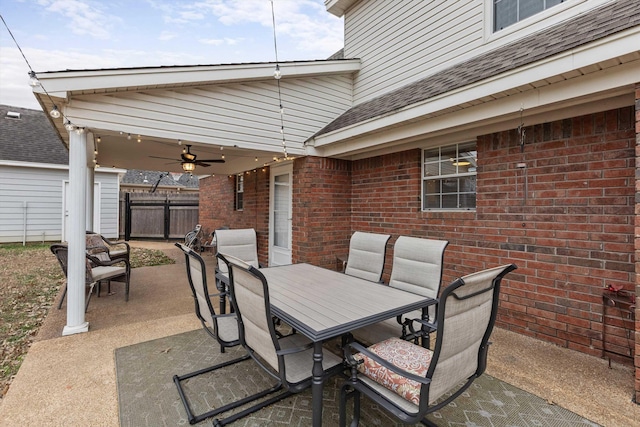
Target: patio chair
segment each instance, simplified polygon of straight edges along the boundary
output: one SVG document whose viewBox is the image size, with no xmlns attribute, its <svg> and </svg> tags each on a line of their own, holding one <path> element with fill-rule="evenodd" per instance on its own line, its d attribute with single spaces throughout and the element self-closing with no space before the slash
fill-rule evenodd
<svg viewBox="0 0 640 427">
<path fill-rule="evenodd" d="M 174 243 L 178 248 L 182 250 L 185 256 L 187 276 L 190 288 L 194 299 L 196 315 L 201 322 L 204 329 L 209 335 L 217 341 L 220 346 L 220 350 L 223 354 L 226 348 L 234 347 L 240 344 L 237 319 L 235 314 L 216 314 L 210 298 L 221 294 L 209 294 L 207 282 L 206 268 L 203 258 L 192 249 L 180 243 Z M 214 410 L 198 415 L 193 413 L 181 383 L 186 380 L 202 374 L 216 370 L 222 367 L 231 365 L 249 359 L 248 354 L 243 356 L 223 363 L 182 375 L 174 375 L 173 379 L 185 408 L 189 422 L 194 424 L 206 418 L 216 415 L 220 411 Z"/>
<path fill-rule="evenodd" d="M 386 253 L 386 246 L 389 239 L 390 235 L 379 234 L 355 231 L 351 237 L 348 257 L 344 265 L 344 273 L 352 276 L 359 277 L 374 282 L 381 282 Z"/>
<path fill-rule="evenodd" d="M 257 250 L 257 239 L 255 229 L 219 229 L 215 230 L 216 249 L 218 253 L 223 253 L 239 259 L 257 268 L 260 267 Z M 225 296 L 228 292 L 229 279 L 228 274 L 228 269 L 226 263 L 218 263 L 216 270 L 216 285 L 218 289 L 223 295 L 220 300 L 220 313 L 226 313 L 226 303 Z"/>
<path fill-rule="evenodd" d="M 109 260 L 121 259 L 125 259 L 130 262 L 130 245 L 124 241 L 113 241 L 104 237 L 103 235 L 90 231 L 86 231 L 87 239 L 87 247 L 94 246 L 102 246 L 107 249 Z"/>
<path fill-rule="evenodd" d="M 87 310 L 94 287 L 98 284 L 98 289 L 102 281 L 123 281 L 126 285 L 126 299 L 128 302 L 128 298 L 130 275 L 130 266 L 128 260 L 122 259 L 111 260 L 103 258 L 101 259 L 86 252 L 86 266 L 85 283 L 89 290 L 86 298 L 85 311 Z M 66 279 L 67 277 L 68 255 L 68 248 L 66 244 L 53 244 L 50 248 L 51 252 L 55 255 L 63 271 Z M 66 282 L 62 296 L 58 305 L 60 310 L 67 293 L 67 286 Z"/>
<path fill-rule="evenodd" d="M 500 284 L 505 275 L 517 268 L 513 263 L 474 273 L 457 279 L 443 290 L 437 312 L 437 337 L 434 351 L 398 338 L 391 338 L 366 348 L 355 341 L 348 343 L 344 350 L 346 362 L 351 366 L 351 377 L 342 384 L 340 396 L 340 426 L 346 426 L 346 406 L 348 399 L 354 398 L 354 414 L 351 426 L 357 426 L 360 418 L 360 397 L 362 393 L 404 423 L 422 423 L 434 427 L 424 416 L 447 405 L 463 393 L 486 369 L 489 340 L 495 321 L 498 307 Z"/>
<path fill-rule="evenodd" d="M 291 334 L 280 338 L 276 332 L 271 311 L 268 283 L 263 274 L 255 267 L 238 259 L 219 252 L 217 257 L 229 267 L 231 300 L 238 318 L 240 333 L 240 342 L 254 361 L 272 377 L 277 381 L 275 385 L 247 399 L 254 400 L 268 394 L 279 392 L 273 396 L 226 418 L 214 420 L 214 426 L 224 426 L 305 389 L 312 385 L 313 343 L 300 334 Z M 338 373 L 342 370 L 342 358 L 326 351 L 323 356 L 323 365 L 324 375 L 328 376 Z M 246 399 L 241 399 L 242 404 L 248 403 Z"/>
<path fill-rule="evenodd" d="M 442 278 L 444 253 L 449 241 L 400 236 L 394 245 L 393 264 L 389 286 L 432 298 L 437 298 L 440 291 Z M 370 344 L 394 337 L 401 337 L 405 339 L 418 339 L 423 332 L 427 348 L 429 333 L 434 331 L 432 327 L 417 333 L 422 325 L 410 319 L 422 317 L 421 310 L 416 310 L 405 315 L 383 321 L 357 330 L 352 333 L 357 340 Z M 429 319 L 434 321 L 436 317 L 436 305 L 429 307 Z"/>
</svg>

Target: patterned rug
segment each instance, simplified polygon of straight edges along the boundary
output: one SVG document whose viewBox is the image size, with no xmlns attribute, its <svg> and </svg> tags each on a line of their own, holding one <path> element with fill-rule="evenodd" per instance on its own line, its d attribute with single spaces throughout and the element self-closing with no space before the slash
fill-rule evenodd
<svg viewBox="0 0 640 427">
<path fill-rule="evenodd" d="M 121 348 L 115 350 L 120 421 L 121 427 L 161 426 L 189 426 L 186 413 L 172 379 L 175 374 L 181 375 L 238 357 L 244 353 L 241 348 L 228 349 L 225 353 L 220 353 L 218 345 L 201 329 Z M 474 382 L 471 387 L 448 406 L 427 417 L 439 426 L 490 427 L 571 426 L 594 427 L 598 425 L 558 406 L 549 404 L 544 400 L 485 374 Z M 183 382 L 183 386 L 195 413 L 200 413 L 262 390 L 274 382 L 253 361 L 249 360 Z M 232 424 L 232 426 L 309 426 L 311 422 L 311 389 L 280 401 Z M 339 388 L 343 378 L 338 376 L 328 381 L 324 389 L 323 426 L 338 426 Z M 360 426 L 400 426 L 381 409 L 363 397 Z M 209 419 L 196 424 L 210 426 L 213 420 Z"/>
</svg>

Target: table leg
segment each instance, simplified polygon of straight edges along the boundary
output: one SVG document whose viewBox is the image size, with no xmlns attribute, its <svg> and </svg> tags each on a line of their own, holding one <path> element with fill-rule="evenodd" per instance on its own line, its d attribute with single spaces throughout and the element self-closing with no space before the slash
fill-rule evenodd
<svg viewBox="0 0 640 427">
<path fill-rule="evenodd" d="M 313 427 L 322 427 L 323 396 L 323 386 L 324 372 L 322 364 L 323 357 L 322 342 L 315 342 L 314 344 L 312 376 L 312 423 Z"/>
</svg>

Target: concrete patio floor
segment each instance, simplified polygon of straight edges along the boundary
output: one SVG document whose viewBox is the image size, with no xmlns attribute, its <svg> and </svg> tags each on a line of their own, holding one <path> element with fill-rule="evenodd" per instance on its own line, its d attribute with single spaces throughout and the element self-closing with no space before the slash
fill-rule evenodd
<svg viewBox="0 0 640 427">
<path fill-rule="evenodd" d="M 169 242 L 130 242 L 136 246 L 160 249 L 178 261 L 174 265 L 138 268 L 132 272 L 130 301 L 126 304 L 120 284 L 114 284 L 115 295 L 93 298 L 86 316 L 91 325 L 89 333 L 60 337 L 66 316 L 65 309 L 52 308 L 7 394 L 0 402 L 0 426 L 119 426 L 119 420 L 114 353 L 117 348 L 201 328 L 193 312 L 193 301 L 187 284 L 183 255 Z M 607 360 L 589 356 L 497 328 L 493 333 L 487 373 L 602 425 L 619 427 L 640 426 L 640 406 L 632 403 L 634 374 L 632 366 L 615 363 L 609 369 Z M 211 255 L 205 253 L 205 259 L 213 261 Z"/>
</svg>

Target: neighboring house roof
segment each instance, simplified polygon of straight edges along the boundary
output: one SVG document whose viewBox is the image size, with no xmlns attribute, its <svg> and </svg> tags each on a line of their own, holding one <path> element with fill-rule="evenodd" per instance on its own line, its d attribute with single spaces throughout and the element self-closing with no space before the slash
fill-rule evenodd
<svg viewBox="0 0 640 427">
<path fill-rule="evenodd" d="M 0 160 L 4 160 L 37 163 L 68 165 L 68 151 L 52 125 L 43 111 L 22 108 L 5 105 L 0 105 Z"/>
<path fill-rule="evenodd" d="M 351 108 L 315 134 L 321 135 L 399 110 L 408 106 L 526 65 L 530 64 L 633 27 L 640 25 L 640 0 L 620 0 L 596 9 L 547 29 L 466 61 L 368 101 L 362 103 Z"/>
<path fill-rule="evenodd" d="M 166 172 L 141 170 L 135 169 L 130 169 L 125 173 L 121 181 L 121 185 L 126 185 L 149 186 L 151 189 L 157 182 L 159 187 L 190 188 L 199 188 L 198 178 L 193 176 L 190 174 L 181 174 L 176 180 L 175 175 Z"/>
</svg>

